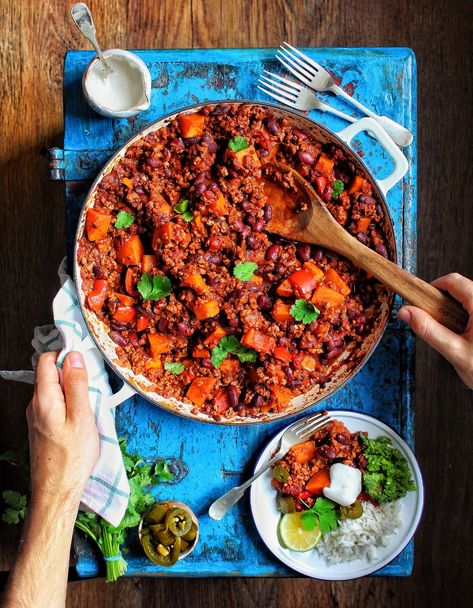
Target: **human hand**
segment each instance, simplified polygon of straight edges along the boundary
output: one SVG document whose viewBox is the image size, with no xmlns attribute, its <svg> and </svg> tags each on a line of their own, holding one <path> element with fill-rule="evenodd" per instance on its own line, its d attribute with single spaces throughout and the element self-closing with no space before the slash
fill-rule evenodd
<svg viewBox="0 0 473 608">
<path fill-rule="evenodd" d="M 398 313 L 399 318 L 408 324 L 417 335 L 443 355 L 454 367 L 459 376 L 468 387 L 473 389 L 473 282 L 457 273 L 451 273 L 432 282 L 433 285 L 447 292 L 460 302 L 470 316 L 465 332 L 459 335 L 448 329 L 432 318 L 428 313 L 414 306 L 403 306 Z"/>
<path fill-rule="evenodd" d="M 41 355 L 36 368 L 35 391 L 26 413 L 28 422 L 29 434 L 31 470 L 32 502 L 43 498 L 47 501 L 58 501 L 66 507 L 77 509 L 83 489 L 97 461 L 99 453 L 99 438 L 88 396 L 87 372 L 82 355 L 77 352 L 71 352 L 66 356 L 62 370 L 64 392 L 59 382 L 59 373 L 56 365 L 58 352 L 49 352 Z"/>
</svg>

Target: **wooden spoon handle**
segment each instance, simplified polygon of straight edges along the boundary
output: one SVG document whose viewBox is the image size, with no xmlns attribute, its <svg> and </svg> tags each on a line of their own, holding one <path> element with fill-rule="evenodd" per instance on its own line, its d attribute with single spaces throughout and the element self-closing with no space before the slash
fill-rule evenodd
<svg viewBox="0 0 473 608">
<path fill-rule="evenodd" d="M 398 266 L 360 243 L 355 238 L 350 238 L 350 243 L 347 243 L 351 251 L 345 253 L 354 263 L 369 272 L 385 285 L 403 297 L 407 302 L 422 309 L 443 325 L 457 333 L 463 333 L 469 320 L 467 312 L 460 303 L 447 294 Z"/>
</svg>

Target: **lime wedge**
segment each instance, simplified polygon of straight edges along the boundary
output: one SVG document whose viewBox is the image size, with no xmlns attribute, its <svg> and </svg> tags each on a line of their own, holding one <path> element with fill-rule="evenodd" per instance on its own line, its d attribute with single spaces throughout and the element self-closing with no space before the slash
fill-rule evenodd
<svg viewBox="0 0 473 608">
<path fill-rule="evenodd" d="M 303 529 L 301 523 L 301 513 L 297 512 L 283 515 L 280 520 L 278 530 L 280 540 L 285 547 L 294 551 L 303 552 L 314 548 L 321 538 L 322 534 L 318 525 L 312 530 L 308 531 Z"/>
</svg>

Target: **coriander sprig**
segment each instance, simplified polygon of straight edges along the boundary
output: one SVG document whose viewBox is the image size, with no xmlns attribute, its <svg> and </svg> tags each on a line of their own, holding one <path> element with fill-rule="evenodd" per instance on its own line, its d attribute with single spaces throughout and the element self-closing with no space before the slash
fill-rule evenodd
<svg viewBox="0 0 473 608">
<path fill-rule="evenodd" d="M 188 210 L 189 203 L 189 199 L 183 199 L 173 206 L 174 211 L 179 214 L 183 217 L 184 221 L 189 222 L 193 220 L 194 216 L 193 212 Z"/>
<path fill-rule="evenodd" d="M 115 228 L 117 229 L 121 229 L 130 227 L 134 222 L 134 217 L 132 214 L 125 211 L 120 211 L 117 215 L 115 223 Z"/>
<path fill-rule="evenodd" d="M 169 278 L 165 276 L 155 275 L 153 277 L 148 273 L 144 273 L 137 284 L 137 288 L 144 300 L 158 300 L 170 295 L 172 290 L 171 282 Z"/>
<path fill-rule="evenodd" d="M 258 264 L 251 262 L 241 262 L 236 264 L 233 270 L 233 276 L 240 280 L 245 282 L 250 281 L 254 278 L 254 273 L 258 268 Z"/>
<path fill-rule="evenodd" d="M 303 299 L 297 299 L 290 309 L 290 313 L 293 318 L 300 322 L 304 324 L 309 324 L 317 319 L 320 313 L 319 309 L 316 308 L 312 303 L 307 301 Z"/>
<path fill-rule="evenodd" d="M 248 142 L 246 138 L 241 136 L 237 136 L 235 137 L 230 139 L 228 143 L 228 148 L 229 148 L 234 152 L 238 152 L 249 147 L 249 146 Z"/>
<path fill-rule="evenodd" d="M 211 356 L 211 361 L 214 367 L 218 368 L 228 355 L 229 354 L 235 354 L 241 362 L 255 362 L 257 357 L 256 351 L 241 344 L 235 336 L 224 336 L 220 341 L 218 345 L 212 349 Z"/>
<path fill-rule="evenodd" d="M 309 531 L 313 530 L 318 524 L 322 533 L 324 534 L 336 529 L 339 525 L 336 510 L 336 505 L 333 501 L 319 496 L 312 507 L 309 507 L 302 499 L 301 502 L 309 509 L 301 514 L 301 525 L 304 530 Z"/>
</svg>

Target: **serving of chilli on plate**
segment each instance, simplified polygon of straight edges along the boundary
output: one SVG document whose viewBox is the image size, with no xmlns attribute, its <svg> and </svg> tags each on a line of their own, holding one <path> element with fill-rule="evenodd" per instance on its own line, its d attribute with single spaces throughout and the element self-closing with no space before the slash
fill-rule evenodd
<svg viewBox="0 0 473 608">
<path fill-rule="evenodd" d="M 290 400 L 328 382 L 344 354 L 355 358 L 358 347 L 373 327 L 385 289 L 375 280 L 335 252 L 279 238 L 265 231 L 273 210 L 264 189 L 265 160 L 277 160 L 293 167 L 315 187 L 338 222 L 365 244 L 387 257 L 389 249 L 383 227 L 383 208 L 366 176 L 335 143 L 319 143 L 311 134 L 294 126 L 293 122 L 258 104 L 230 104 L 205 105 L 196 112 L 179 114 L 167 124 L 132 143 L 121 158 L 96 186 L 94 202 L 86 211 L 85 228 L 77 243 L 77 261 L 86 309 L 104 323 L 121 365 L 146 378 L 157 394 L 189 404 L 212 419 L 251 418 L 266 412 L 284 412 Z"/>
</svg>

